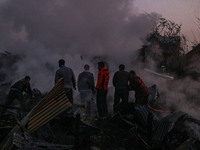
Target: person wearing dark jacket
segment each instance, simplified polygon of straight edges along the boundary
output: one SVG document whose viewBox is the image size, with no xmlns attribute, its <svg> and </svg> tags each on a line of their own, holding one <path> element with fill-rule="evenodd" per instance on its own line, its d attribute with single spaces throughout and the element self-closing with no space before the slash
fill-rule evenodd
<svg viewBox="0 0 200 150">
<path fill-rule="evenodd" d="M 55 83 L 57 83 L 59 79 L 64 78 L 64 86 L 66 93 L 67 96 L 70 102 L 73 104 L 73 89 L 76 90 L 76 82 L 74 74 L 72 69 L 68 67 L 65 66 L 65 61 L 62 59 L 61 58 L 58 62 L 59 66 L 59 68 L 56 72 L 55 77 Z"/>
<path fill-rule="evenodd" d="M 23 92 L 25 92 L 29 94 L 32 99 L 33 95 L 32 97 L 32 91 L 30 86 L 30 82 L 31 78 L 28 76 L 24 76 L 26 77 L 18 81 L 12 85 L 8 94 L 6 98 L 5 105 L 7 106 L 11 105 L 12 102 L 16 99 L 18 100 L 21 106 L 21 109 L 26 109 L 26 102 L 24 100 Z M 2 113 L 2 114 L 5 113 L 6 109 L 7 108 L 3 108 Z"/>
<path fill-rule="evenodd" d="M 108 113 L 107 106 L 107 102 L 106 100 L 108 88 L 109 77 L 109 73 L 108 69 L 104 67 L 104 62 L 99 62 L 98 65 L 99 72 L 98 75 L 98 80 L 96 85 L 97 95 L 96 102 L 97 100 L 97 106 L 99 117 L 102 118 L 107 117 Z"/>
<path fill-rule="evenodd" d="M 94 90 L 94 77 L 92 73 L 90 72 L 89 71 L 90 67 L 87 63 L 84 67 L 84 71 L 83 72 L 79 74 L 78 79 L 77 86 L 78 84 L 78 91 L 80 92 L 81 104 L 84 104 L 85 106 L 86 111 L 86 115 L 89 117 L 91 117 L 91 110 L 92 98 L 94 97 L 92 97 Z"/>
<path fill-rule="evenodd" d="M 119 66 L 119 71 L 116 72 L 113 77 L 113 85 L 115 88 L 114 98 L 114 102 L 113 109 L 115 113 L 117 108 L 117 107 L 120 102 L 120 98 L 122 101 L 122 103 L 128 103 L 129 95 L 129 81 L 130 77 L 129 72 L 125 71 L 125 66 L 126 65 L 122 64 L 120 65 Z"/>
<path fill-rule="evenodd" d="M 130 71 L 130 81 L 129 88 L 130 90 L 134 90 L 135 92 L 135 104 L 144 105 L 148 104 L 147 103 L 148 98 L 149 94 L 150 94 L 148 89 L 147 87 L 139 76 L 136 75 L 135 71 Z"/>
</svg>

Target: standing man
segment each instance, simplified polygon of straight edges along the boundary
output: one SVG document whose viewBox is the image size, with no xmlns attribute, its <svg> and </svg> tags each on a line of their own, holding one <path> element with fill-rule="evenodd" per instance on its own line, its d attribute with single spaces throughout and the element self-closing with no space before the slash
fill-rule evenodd
<svg viewBox="0 0 200 150">
<path fill-rule="evenodd" d="M 80 93 L 81 103 L 82 104 L 84 104 L 86 109 L 86 115 L 89 117 L 91 117 L 91 109 L 92 99 L 92 95 L 94 91 L 94 77 L 92 73 L 88 71 L 90 70 L 90 67 L 87 63 L 84 67 L 84 71 L 83 72 L 79 74 L 78 79 L 78 89 Z"/>
<path fill-rule="evenodd" d="M 149 91 L 147 87 L 139 76 L 136 75 L 135 71 L 130 71 L 130 81 L 129 88 L 130 90 L 134 90 L 135 92 L 135 104 L 142 105 L 146 105 L 147 103 L 148 98 L 149 94 Z"/>
<path fill-rule="evenodd" d="M 107 116 L 108 115 L 107 104 L 106 98 L 108 89 L 109 76 L 109 72 L 107 68 L 104 67 L 104 62 L 98 62 L 98 67 L 99 71 L 98 76 L 98 80 L 96 85 L 97 95 L 97 107 L 99 115 L 99 117 L 103 118 Z"/>
<path fill-rule="evenodd" d="M 64 86 L 66 93 L 67 96 L 70 102 L 73 104 L 73 92 L 72 87 L 75 91 L 76 89 L 76 82 L 74 74 L 71 68 L 65 66 L 65 61 L 62 59 L 61 58 L 58 62 L 59 66 L 59 68 L 56 72 L 55 79 L 55 83 L 57 83 L 59 79 L 64 78 Z"/>
<path fill-rule="evenodd" d="M 18 81 L 13 85 L 12 85 L 8 94 L 6 98 L 5 105 L 8 106 L 16 99 L 18 100 L 21 106 L 21 109 L 26 109 L 26 102 L 24 100 L 23 92 L 25 92 L 29 94 L 31 98 L 33 98 L 32 93 L 31 87 L 30 86 L 30 82 L 31 78 L 28 76 L 24 76 L 26 77 Z M 6 109 L 7 108 L 3 108 L 2 113 L 3 114 L 5 113 Z"/>
<path fill-rule="evenodd" d="M 113 77 L 113 84 L 115 88 L 114 99 L 113 111 L 116 112 L 117 107 L 120 102 L 120 98 L 122 101 L 122 103 L 128 103 L 129 95 L 129 85 L 128 87 L 130 77 L 129 72 L 125 71 L 125 66 L 126 65 L 123 64 L 119 65 L 119 71 L 116 72 Z"/>
</svg>

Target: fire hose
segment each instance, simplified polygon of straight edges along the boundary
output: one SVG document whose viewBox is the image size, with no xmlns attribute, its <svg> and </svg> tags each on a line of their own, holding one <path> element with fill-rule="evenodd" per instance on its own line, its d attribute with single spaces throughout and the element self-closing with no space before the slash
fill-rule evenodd
<svg viewBox="0 0 200 150">
<path fill-rule="evenodd" d="M 156 109 L 151 106 L 148 104 L 146 105 L 152 110 L 156 112 L 165 113 L 172 113 L 174 111 L 170 110 L 166 110 Z"/>
</svg>

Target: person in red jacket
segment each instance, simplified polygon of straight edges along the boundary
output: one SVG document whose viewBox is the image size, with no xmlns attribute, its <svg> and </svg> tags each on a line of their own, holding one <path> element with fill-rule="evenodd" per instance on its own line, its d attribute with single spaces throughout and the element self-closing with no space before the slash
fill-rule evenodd
<svg viewBox="0 0 200 150">
<path fill-rule="evenodd" d="M 106 98 L 108 89 L 109 76 L 109 72 L 107 68 L 104 67 L 104 62 L 99 62 L 98 65 L 99 72 L 98 75 L 98 80 L 96 86 L 97 93 L 97 97 L 96 97 L 98 113 L 100 118 L 106 117 L 108 115 L 107 104 Z"/>
<path fill-rule="evenodd" d="M 144 105 L 148 104 L 147 103 L 148 98 L 149 94 L 149 91 L 147 87 L 139 76 L 136 75 L 135 71 L 130 71 L 130 81 L 129 88 L 130 90 L 134 90 L 135 92 L 135 104 Z"/>
</svg>

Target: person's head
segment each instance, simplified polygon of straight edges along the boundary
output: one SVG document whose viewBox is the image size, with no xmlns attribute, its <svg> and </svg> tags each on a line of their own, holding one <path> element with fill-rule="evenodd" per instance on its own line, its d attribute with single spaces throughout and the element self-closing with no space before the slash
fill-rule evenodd
<svg viewBox="0 0 200 150">
<path fill-rule="evenodd" d="M 125 65 L 124 64 L 120 64 L 119 67 L 119 69 L 120 71 L 125 70 Z"/>
<path fill-rule="evenodd" d="M 130 73 L 131 75 L 135 75 L 136 74 L 135 71 L 131 70 Z"/>
<path fill-rule="evenodd" d="M 103 61 L 99 62 L 98 63 L 98 68 L 100 69 L 104 67 L 105 66 Z"/>
<path fill-rule="evenodd" d="M 25 78 L 24 79 L 29 82 L 31 80 L 30 76 L 25 76 Z"/>
<path fill-rule="evenodd" d="M 59 66 L 60 67 L 64 65 L 65 65 L 65 60 L 64 59 L 60 59 L 58 62 Z"/>
<path fill-rule="evenodd" d="M 91 68 L 90 67 L 87 63 L 85 66 L 84 64 L 84 70 L 87 71 Z"/>
</svg>

